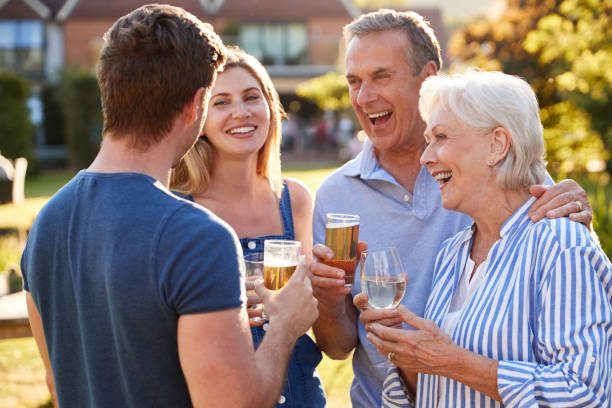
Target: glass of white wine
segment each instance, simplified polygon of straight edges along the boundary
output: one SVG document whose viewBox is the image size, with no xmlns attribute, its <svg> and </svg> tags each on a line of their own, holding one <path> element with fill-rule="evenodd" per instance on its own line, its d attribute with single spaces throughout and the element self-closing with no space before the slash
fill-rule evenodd
<svg viewBox="0 0 612 408">
<path fill-rule="evenodd" d="M 406 288 L 407 276 L 402 267 L 397 251 L 395 247 L 390 247 L 381 249 L 364 251 L 361 255 L 360 264 L 362 292 L 368 295 L 369 305 L 377 309 L 387 309 L 396 307 L 402 299 Z"/>
<path fill-rule="evenodd" d="M 301 242 L 290 240 L 264 240 L 264 246 L 263 275 L 265 287 L 270 290 L 279 290 L 286 284 L 297 268 L 301 250 Z"/>
</svg>

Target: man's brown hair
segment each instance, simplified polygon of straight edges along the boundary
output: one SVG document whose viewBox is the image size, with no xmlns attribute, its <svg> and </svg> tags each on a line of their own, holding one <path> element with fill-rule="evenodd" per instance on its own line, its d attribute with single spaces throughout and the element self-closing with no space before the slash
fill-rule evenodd
<svg viewBox="0 0 612 408">
<path fill-rule="evenodd" d="M 133 147 L 144 149 L 158 142 L 171 130 L 174 120 L 200 87 L 210 87 L 218 67 L 224 63 L 226 51 L 220 39 L 209 24 L 204 23 L 191 14 L 180 8 L 167 5 L 150 4 L 143 6 L 120 18 L 104 35 L 104 43 L 98 65 L 98 82 L 101 93 L 104 118 L 104 134 L 116 138 L 130 136 Z"/>
</svg>

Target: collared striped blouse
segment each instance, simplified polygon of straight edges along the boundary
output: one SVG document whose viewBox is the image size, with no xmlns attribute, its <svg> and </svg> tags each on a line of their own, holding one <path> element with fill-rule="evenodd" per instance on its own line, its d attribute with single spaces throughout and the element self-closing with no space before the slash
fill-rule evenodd
<svg viewBox="0 0 612 408">
<path fill-rule="evenodd" d="M 449 378 L 419 373 L 416 401 L 406 395 L 395 367 L 390 371 L 383 388 L 383 407 L 539 407 L 612 407 L 612 265 L 602 250 L 592 239 L 587 228 L 566 218 L 542 220 L 534 224 L 526 214 L 533 203 L 532 197 L 505 222 L 500 232 L 501 238 L 489 250 L 487 272 L 479 288 L 467 302 L 451 338 L 459 346 L 498 361 L 497 384 L 503 405 L 489 397 Z M 437 258 L 431 292 L 424 316 L 441 327 L 471 248 L 472 229 L 468 229 L 445 241 Z"/>
</svg>

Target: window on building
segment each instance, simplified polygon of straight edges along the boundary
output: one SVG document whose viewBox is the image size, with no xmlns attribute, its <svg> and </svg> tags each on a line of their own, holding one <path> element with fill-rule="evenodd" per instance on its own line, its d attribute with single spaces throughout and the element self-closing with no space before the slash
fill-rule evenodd
<svg viewBox="0 0 612 408">
<path fill-rule="evenodd" d="M 240 46 L 247 52 L 255 56 L 265 65 L 295 65 L 308 64 L 308 36 L 306 23 L 267 23 L 265 24 L 244 24 L 240 32 L 239 39 Z"/>
<path fill-rule="evenodd" d="M 43 61 L 44 27 L 42 21 L 34 20 L 6 20 L 0 22 L 0 69 L 20 72 L 31 75 L 40 75 L 43 71 Z"/>
</svg>

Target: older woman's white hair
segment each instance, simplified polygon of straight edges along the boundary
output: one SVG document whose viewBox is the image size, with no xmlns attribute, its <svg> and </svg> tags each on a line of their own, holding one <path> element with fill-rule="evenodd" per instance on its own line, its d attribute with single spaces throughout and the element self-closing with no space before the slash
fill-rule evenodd
<svg viewBox="0 0 612 408">
<path fill-rule="evenodd" d="M 495 166 L 498 184 L 505 188 L 529 187 L 534 184 L 542 183 L 546 177 L 545 161 L 543 159 L 544 150 L 543 129 L 540 120 L 538 103 L 534 92 L 523 79 L 500 72 L 488 72 L 473 71 L 448 77 L 444 75 L 430 76 L 422 85 L 420 92 L 419 111 L 426 122 L 434 108 L 439 105 L 456 116 L 458 120 L 477 131 L 486 133 L 500 126 L 506 129 L 510 135 L 511 145 L 507 156 Z"/>
</svg>

